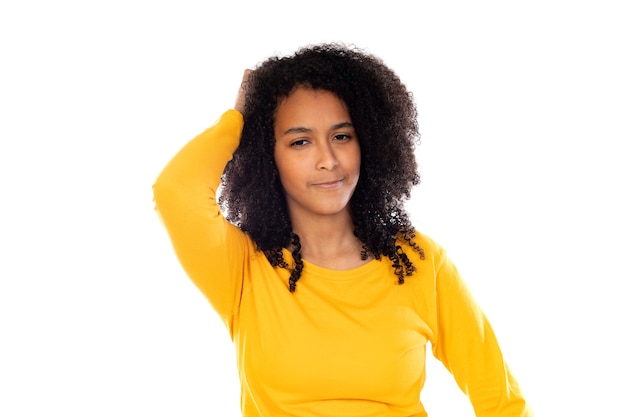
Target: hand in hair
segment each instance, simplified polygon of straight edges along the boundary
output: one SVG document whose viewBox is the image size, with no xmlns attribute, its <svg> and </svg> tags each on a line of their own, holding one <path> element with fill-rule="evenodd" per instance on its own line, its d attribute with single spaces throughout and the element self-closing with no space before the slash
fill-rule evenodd
<svg viewBox="0 0 626 417">
<path fill-rule="evenodd" d="M 252 71 L 251 69 L 246 69 L 244 72 L 239 90 L 237 96 L 234 108 L 241 113 L 244 114 L 245 104 L 245 100 L 247 89 L 247 80 Z"/>
</svg>

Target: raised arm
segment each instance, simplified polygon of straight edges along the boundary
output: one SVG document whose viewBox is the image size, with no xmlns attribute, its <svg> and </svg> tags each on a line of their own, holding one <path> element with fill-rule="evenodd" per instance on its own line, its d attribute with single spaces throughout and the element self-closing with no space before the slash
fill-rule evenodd
<svg viewBox="0 0 626 417">
<path fill-rule="evenodd" d="M 242 94 L 245 84 L 245 75 L 236 104 L 237 110 L 230 110 L 224 113 L 215 125 L 208 129 L 186 144 L 164 168 L 153 187 L 156 208 L 167 230 L 179 261 L 191 279 L 206 296 L 229 327 L 231 327 L 232 312 L 236 308 L 241 290 L 242 269 L 249 252 L 253 247 L 249 239 L 236 227 L 228 222 L 222 215 L 216 200 L 216 194 L 222 172 L 238 146 L 243 124 L 243 107 Z"/>
</svg>

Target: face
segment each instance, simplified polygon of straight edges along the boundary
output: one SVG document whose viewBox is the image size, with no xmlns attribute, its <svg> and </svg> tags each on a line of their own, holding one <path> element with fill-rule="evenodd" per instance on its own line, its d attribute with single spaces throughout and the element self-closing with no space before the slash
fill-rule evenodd
<svg viewBox="0 0 626 417">
<path fill-rule="evenodd" d="M 275 116 L 274 132 L 276 141 L 274 156 L 285 193 L 290 216 L 304 216 L 349 215 L 349 202 L 357 184 L 360 170 L 360 146 L 347 107 L 344 102 L 332 93 L 322 90 L 313 90 L 301 87 L 295 90 L 279 104 Z"/>
</svg>

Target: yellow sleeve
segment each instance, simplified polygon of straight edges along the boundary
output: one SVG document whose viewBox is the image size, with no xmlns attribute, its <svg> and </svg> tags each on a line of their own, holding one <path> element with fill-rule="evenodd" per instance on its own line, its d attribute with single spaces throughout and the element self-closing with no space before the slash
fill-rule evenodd
<svg viewBox="0 0 626 417">
<path fill-rule="evenodd" d="M 164 168 L 153 187 L 155 207 L 168 233 L 179 261 L 196 286 L 202 291 L 225 322 L 232 334 L 232 315 L 238 304 L 241 292 L 244 263 L 251 245 L 250 240 L 242 232 L 223 217 L 216 200 L 216 193 L 223 170 L 237 148 L 243 126 L 243 116 L 235 110 L 229 110 L 223 114 L 216 124 L 199 135 L 184 146 Z"/>
<path fill-rule="evenodd" d="M 433 344 L 433 353 L 446 367 L 452 374 L 460 388 L 468 395 L 477 417 L 532 417 L 532 412 L 524 399 L 519 386 L 505 362 L 496 337 L 488 320 L 471 295 L 454 265 L 442 249 L 436 270 L 437 338 Z"/>
</svg>

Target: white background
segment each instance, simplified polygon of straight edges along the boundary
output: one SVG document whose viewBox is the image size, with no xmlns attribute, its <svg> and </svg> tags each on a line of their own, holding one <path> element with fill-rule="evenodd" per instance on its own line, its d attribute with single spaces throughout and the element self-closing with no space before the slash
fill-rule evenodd
<svg viewBox="0 0 626 417">
<path fill-rule="evenodd" d="M 624 156 L 626 100 L 625 17 L 617 1 L 503 1 L 411 2 L 323 1 L 310 2 L 264 1 L 222 2 L 198 1 L 4 1 L 0 7 L 0 416 L 238 416 L 238 384 L 232 347 L 225 328 L 181 270 L 151 204 L 151 185 L 163 165 L 185 142 L 214 122 L 233 103 L 242 71 L 275 54 L 289 53 L 305 44 L 338 40 L 358 45 L 383 58 L 416 94 L 422 137 L 418 153 L 423 182 L 415 191 L 409 206 L 416 226 L 446 246 L 496 330 L 506 357 L 538 416 L 622 415 L 625 363 L 623 284 L 625 279 Z M 430 358 L 424 401 L 431 416 L 472 416 L 471 407 L 440 364 Z"/>
</svg>

